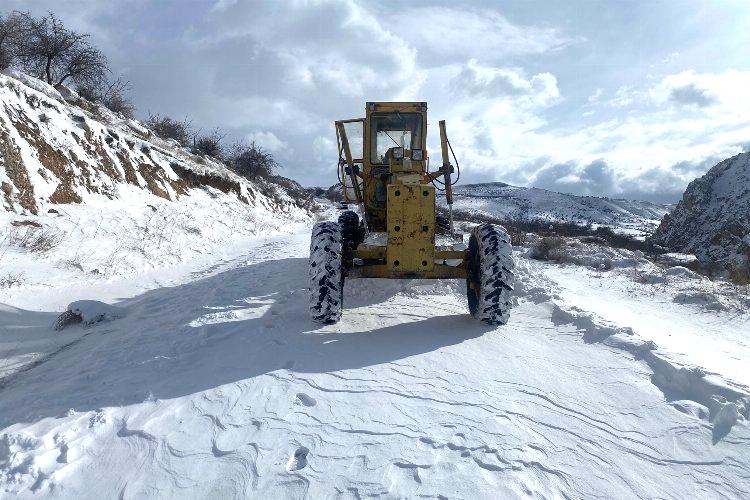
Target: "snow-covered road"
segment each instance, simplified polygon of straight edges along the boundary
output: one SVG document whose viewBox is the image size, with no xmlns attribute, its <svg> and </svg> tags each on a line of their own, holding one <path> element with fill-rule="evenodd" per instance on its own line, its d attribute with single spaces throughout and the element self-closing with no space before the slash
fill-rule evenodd
<svg viewBox="0 0 750 500">
<path fill-rule="evenodd" d="M 743 420 L 726 430 L 676 409 L 651 380 L 652 366 L 607 343 L 584 341 L 580 323 L 561 312 L 562 291 L 554 299 L 548 267 L 525 259 L 520 267 L 519 303 L 506 327 L 487 327 L 467 315 L 462 282 L 358 280 L 347 283 L 345 315 L 338 325 L 319 327 L 308 320 L 306 288 L 308 235 L 302 234 L 277 239 L 257 248 L 252 259 L 238 259 L 184 284 L 154 289 L 118 303 L 126 317 L 89 328 L 73 327 L 56 334 L 48 328 L 55 314 L 0 307 L 0 340 L 8 374 L 0 383 L 0 495 L 100 498 L 186 497 L 207 498 L 360 498 L 370 496 L 448 498 L 579 497 L 746 498 L 750 495 L 750 431 Z"/>
</svg>

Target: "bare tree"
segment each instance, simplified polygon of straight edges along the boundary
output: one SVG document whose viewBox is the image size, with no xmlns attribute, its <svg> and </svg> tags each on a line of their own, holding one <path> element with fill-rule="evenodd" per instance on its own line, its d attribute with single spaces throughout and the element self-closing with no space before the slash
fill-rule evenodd
<svg viewBox="0 0 750 500">
<path fill-rule="evenodd" d="M 227 156 L 227 161 L 231 169 L 237 174 L 250 179 L 261 177 L 266 178 L 273 176 L 278 166 L 272 155 L 263 149 L 253 141 L 249 146 L 241 144 L 236 144 L 230 148 L 230 152 Z"/>
<path fill-rule="evenodd" d="M 19 12 L 15 11 L 7 15 L 0 14 L 0 69 L 4 69 L 10 66 L 13 62 L 16 56 L 17 44 L 22 38 L 22 34 L 24 27 L 23 21 L 28 17 L 28 13 L 23 14 Z"/>
<path fill-rule="evenodd" d="M 103 54 L 88 43 L 89 34 L 80 34 L 67 28 L 51 11 L 47 16 L 37 19 L 26 13 L 20 13 L 24 27 L 23 36 L 18 45 L 16 55 L 22 66 L 27 72 L 44 80 L 49 84 L 57 86 L 70 79 L 77 84 L 99 85 L 109 71 L 107 60 Z"/>
<path fill-rule="evenodd" d="M 162 116 L 158 114 L 150 114 L 145 126 L 158 136 L 167 139 L 174 139 L 182 145 L 186 147 L 190 145 L 193 131 L 191 122 L 186 119 L 179 121 L 166 116 Z"/>
</svg>

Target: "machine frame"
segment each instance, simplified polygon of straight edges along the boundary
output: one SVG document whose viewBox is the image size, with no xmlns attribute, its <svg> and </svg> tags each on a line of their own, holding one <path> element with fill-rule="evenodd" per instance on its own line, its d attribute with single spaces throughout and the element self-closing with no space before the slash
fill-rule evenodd
<svg viewBox="0 0 750 500">
<path fill-rule="evenodd" d="M 345 203 L 356 203 L 361 207 L 362 219 L 361 234 L 386 233 L 386 244 L 376 244 L 359 241 L 345 256 L 344 266 L 348 278 L 449 278 L 466 279 L 466 250 L 454 250 L 452 246 L 439 246 L 435 245 L 436 223 L 436 190 L 434 184 L 436 180 L 444 185 L 447 204 L 451 213 L 453 200 L 451 186 L 451 175 L 454 169 L 449 160 L 449 145 L 444 121 L 439 121 L 442 160 L 441 168 L 433 172 L 429 172 L 429 158 L 427 150 L 427 105 L 423 102 L 367 102 L 364 118 L 335 121 L 339 158 L 338 165 Z M 384 116 L 384 121 L 401 119 L 401 114 L 418 114 L 421 118 L 420 151 L 399 143 L 391 137 L 396 146 L 388 149 L 386 156 L 387 163 L 372 163 L 373 139 L 379 130 L 374 130 L 373 118 Z M 346 125 L 354 123 L 362 123 L 362 158 L 353 157 Z M 457 261 L 461 264 L 451 266 L 447 261 Z M 451 216 L 449 232 L 453 233 L 453 224 Z"/>
</svg>

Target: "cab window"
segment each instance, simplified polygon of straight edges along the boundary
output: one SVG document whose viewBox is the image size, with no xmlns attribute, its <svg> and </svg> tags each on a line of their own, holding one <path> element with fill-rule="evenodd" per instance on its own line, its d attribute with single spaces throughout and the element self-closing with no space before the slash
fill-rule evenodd
<svg viewBox="0 0 750 500">
<path fill-rule="evenodd" d="M 387 164 L 386 153 L 391 147 L 401 147 L 405 149 L 422 149 L 422 115 L 418 113 L 407 113 L 396 112 L 392 113 L 377 113 L 372 115 L 370 124 L 371 136 L 371 163 L 378 164 Z"/>
</svg>

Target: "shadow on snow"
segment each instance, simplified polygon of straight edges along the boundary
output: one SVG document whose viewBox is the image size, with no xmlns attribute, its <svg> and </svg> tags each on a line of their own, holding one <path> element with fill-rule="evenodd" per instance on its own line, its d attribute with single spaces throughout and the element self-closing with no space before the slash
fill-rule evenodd
<svg viewBox="0 0 750 500">
<path fill-rule="evenodd" d="M 415 321 L 384 326 L 381 316 L 392 315 L 389 306 L 381 304 L 404 288 L 403 282 L 358 280 L 347 286 L 344 317 L 338 325 L 320 327 L 308 318 L 307 259 L 291 258 L 240 267 L 183 285 L 153 290 L 117 304 L 128 311 L 125 318 L 88 328 L 72 327 L 61 334 L 71 337 L 25 369 L 0 381 L 0 428 L 19 422 L 63 415 L 70 408 L 80 411 L 138 403 L 150 398 L 167 399 L 193 394 L 232 382 L 251 379 L 275 370 L 286 369 L 301 373 L 320 373 L 360 368 L 403 359 L 481 336 L 494 328 L 477 322 L 467 314 L 423 318 L 412 310 L 399 315 Z M 47 336 L 60 335 L 49 328 L 56 314 L 24 311 L 3 306 L 0 312 L 0 340 L 18 337 L 24 328 Z M 377 326 L 347 331 L 355 314 L 364 318 L 360 322 Z M 379 307 L 377 314 L 356 308 Z"/>
</svg>

